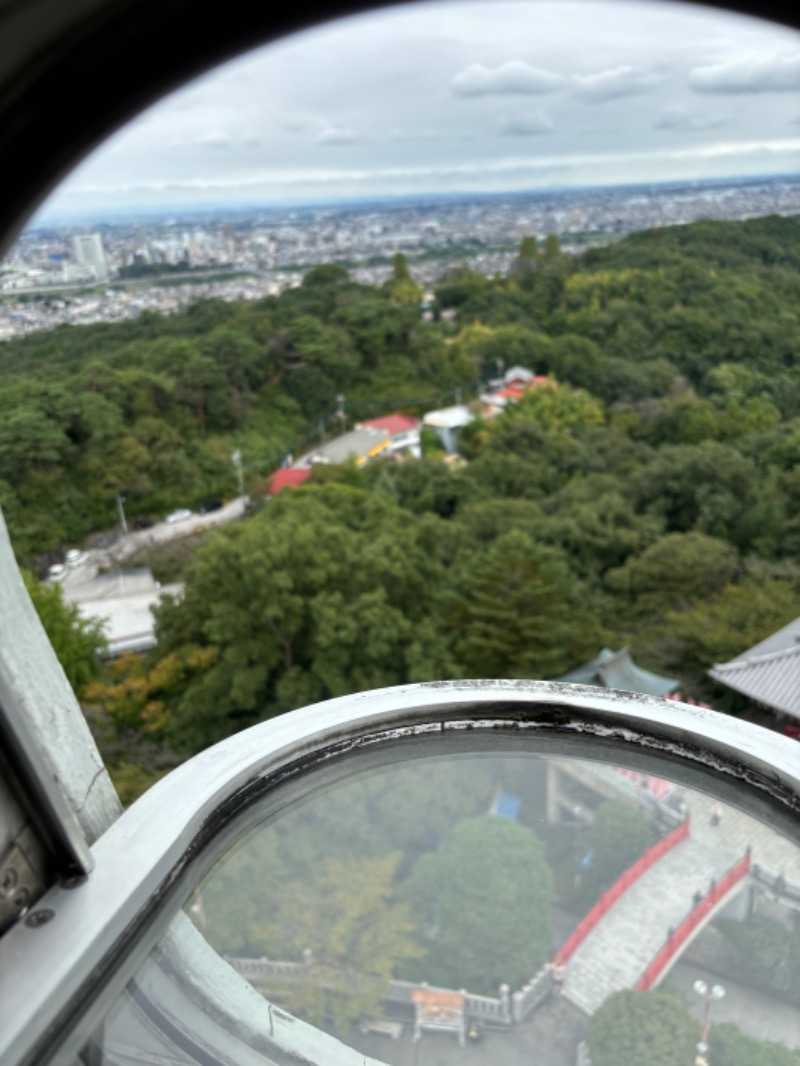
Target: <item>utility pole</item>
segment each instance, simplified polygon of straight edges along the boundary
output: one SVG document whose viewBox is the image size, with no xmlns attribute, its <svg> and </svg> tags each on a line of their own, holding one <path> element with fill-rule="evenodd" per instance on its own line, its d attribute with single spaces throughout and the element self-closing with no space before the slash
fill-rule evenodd
<svg viewBox="0 0 800 1066">
<path fill-rule="evenodd" d="M 123 534 L 127 534 L 128 529 L 123 506 L 126 498 L 119 493 L 117 493 L 116 498 L 117 505 L 121 529 Z"/>
<path fill-rule="evenodd" d="M 240 497 L 244 497 L 245 493 L 244 489 L 242 455 L 241 451 L 237 448 L 231 455 L 231 461 L 236 469 L 239 494 Z"/>
<path fill-rule="evenodd" d="M 336 398 L 337 406 L 336 417 L 340 420 L 341 426 L 341 431 L 344 432 L 346 428 L 345 395 L 339 393 Z"/>
</svg>

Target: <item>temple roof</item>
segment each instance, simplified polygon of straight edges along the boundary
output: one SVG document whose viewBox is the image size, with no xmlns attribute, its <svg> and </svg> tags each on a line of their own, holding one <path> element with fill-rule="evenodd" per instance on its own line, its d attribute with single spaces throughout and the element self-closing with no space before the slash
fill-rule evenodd
<svg viewBox="0 0 800 1066">
<path fill-rule="evenodd" d="M 604 647 L 596 658 L 558 678 L 557 681 L 585 684 L 657 696 L 663 696 L 678 689 L 679 680 L 666 678 L 644 669 L 634 662 L 627 646 L 616 652 Z"/>
<path fill-rule="evenodd" d="M 800 718 L 800 617 L 782 629 L 728 662 L 714 665 L 708 674 L 716 681 L 774 710 Z"/>
</svg>

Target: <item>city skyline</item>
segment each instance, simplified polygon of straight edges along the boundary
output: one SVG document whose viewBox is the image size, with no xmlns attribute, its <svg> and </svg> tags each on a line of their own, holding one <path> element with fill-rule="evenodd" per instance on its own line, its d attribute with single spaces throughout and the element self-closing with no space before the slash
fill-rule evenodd
<svg viewBox="0 0 800 1066">
<path fill-rule="evenodd" d="M 227 205 L 231 208 L 363 200 L 370 198 L 495 193 L 587 185 L 598 186 L 771 175 L 796 171 L 800 156 L 800 36 L 793 30 L 730 13 L 667 3 L 541 2 L 523 3 L 435 3 L 396 8 L 334 22 L 248 53 L 187 85 L 142 114 L 78 167 L 32 220 L 33 224 L 83 215 Z"/>
</svg>

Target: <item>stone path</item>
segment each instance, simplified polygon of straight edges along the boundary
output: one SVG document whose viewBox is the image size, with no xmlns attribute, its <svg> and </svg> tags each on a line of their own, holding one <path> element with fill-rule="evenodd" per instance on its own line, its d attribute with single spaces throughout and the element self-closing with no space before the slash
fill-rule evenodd
<svg viewBox="0 0 800 1066">
<path fill-rule="evenodd" d="M 676 928 L 691 908 L 694 892 L 707 890 L 712 877 L 718 880 L 751 846 L 754 859 L 781 871 L 787 878 L 800 880 L 800 850 L 773 830 L 744 814 L 723 805 L 721 823 L 715 827 L 710 824 L 710 813 L 714 800 L 699 793 L 686 791 L 684 795 L 692 820 L 690 838 L 677 846 L 631 886 L 580 946 L 567 965 L 564 988 L 565 996 L 588 1014 L 593 1013 L 612 992 L 633 987 L 664 941 L 669 927 Z"/>
<path fill-rule="evenodd" d="M 710 813 L 714 799 L 695 792 L 686 791 L 684 795 L 692 817 L 692 838 L 705 842 L 711 848 L 726 852 L 730 858 L 729 866 L 742 855 L 748 846 L 752 847 L 753 859 L 782 872 L 787 879 L 800 881 L 800 848 L 766 825 L 741 812 L 722 804 L 722 819 L 718 827 L 710 826 Z"/>
</svg>

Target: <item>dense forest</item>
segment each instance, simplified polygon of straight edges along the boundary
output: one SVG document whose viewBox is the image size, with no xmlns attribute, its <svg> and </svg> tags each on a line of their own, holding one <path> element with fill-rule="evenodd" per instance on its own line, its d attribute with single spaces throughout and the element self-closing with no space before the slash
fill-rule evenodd
<svg viewBox="0 0 800 1066">
<path fill-rule="evenodd" d="M 88 694 L 120 723 L 178 751 L 194 751 L 261 719 L 312 701 L 377 686 L 448 676 L 557 677 L 608 646 L 630 645 L 641 664 L 680 680 L 683 692 L 735 711 L 734 698 L 711 686 L 704 672 L 800 614 L 800 222 L 773 217 L 739 223 L 701 223 L 644 232 L 576 257 L 563 255 L 556 239 L 523 241 L 510 274 L 492 279 L 458 267 L 436 289 L 433 322 L 420 316 L 421 292 L 398 256 L 393 278 L 380 288 L 355 284 L 340 266 L 314 267 L 300 287 L 250 305 L 201 301 L 183 314 L 36 334 L 0 346 L 0 498 L 22 563 L 112 524 L 116 493 L 124 494 L 129 515 L 153 515 L 235 491 L 231 451 L 241 449 L 256 514 L 206 538 L 185 564 L 185 596 L 158 611 L 159 648 L 148 657 L 120 659 Z M 462 464 L 450 464 L 429 448 L 424 459 L 318 469 L 304 486 L 266 503 L 260 493 L 271 470 L 330 420 L 343 393 L 349 423 L 395 409 L 419 414 L 460 394 L 468 401 L 499 368 L 517 364 L 553 380 L 495 419 L 478 419 L 462 433 Z"/>
<path fill-rule="evenodd" d="M 258 721 L 311 702 L 364 689 L 434 678 L 559 676 L 609 646 L 630 645 L 640 664 L 679 680 L 683 693 L 736 713 L 744 707 L 710 682 L 705 672 L 800 615 L 800 222 L 770 217 L 742 223 L 702 223 L 641 233 L 575 258 L 562 254 L 557 241 L 524 239 L 509 275 L 493 278 L 455 267 L 436 288 L 432 322 L 421 314 L 422 295 L 401 255 L 381 289 L 355 284 L 340 266 L 315 267 L 300 287 L 250 305 L 204 300 L 172 318 L 145 313 L 133 322 L 56 330 L 0 345 L 0 498 L 20 563 L 39 570 L 53 553 L 113 524 L 118 493 L 133 520 L 235 493 L 231 452 L 240 450 L 253 506 L 245 519 L 147 559 L 158 575 L 185 581 L 184 595 L 157 610 L 157 649 L 98 666 L 98 631 L 29 574 L 28 587 L 72 682 L 78 687 L 124 799 L 132 799 L 164 767 Z M 219 951 L 301 961 L 311 978 L 286 993 L 291 1011 L 344 1033 L 351 1019 L 375 1012 L 391 975 L 495 994 L 501 980 L 517 986 L 534 972 L 554 945 L 550 903 L 582 913 L 652 841 L 653 826 L 625 800 L 601 805 L 592 826 L 551 832 L 541 816 L 542 769 L 498 759 L 400 766 L 354 780 L 251 834 L 212 874 L 199 893 L 205 935 Z M 515 364 L 550 379 L 495 418 L 477 418 L 463 432 L 455 462 L 425 439 L 423 458 L 315 468 L 305 485 L 268 498 L 269 474 L 332 424 L 342 394 L 349 423 L 395 410 L 418 414 L 459 397 L 470 402 L 498 371 Z M 613 995 L 592 1020 L 588 1038 L 594 1063 L 689 1062 L 699 1033 L 681 999 L 668 991 Z M 768 924 L 727 928 L 730 949 L 755 960 L 753 983 L 784 997 L 793 980 L 786 931 Z M 719 1025 L 711 1032 L 711 1065 L 797 1066 L 797 1054 Z M 487 816 L 500 784 L 522 800 L 519 822 Z M 372 979 L 331 994 L 345 968 Z M 780 982 L 768 963 L 780 943 L 788 950 Z M 592 868 L 576 877 L 576 859 L 589 854 Z"/>
</svg>

